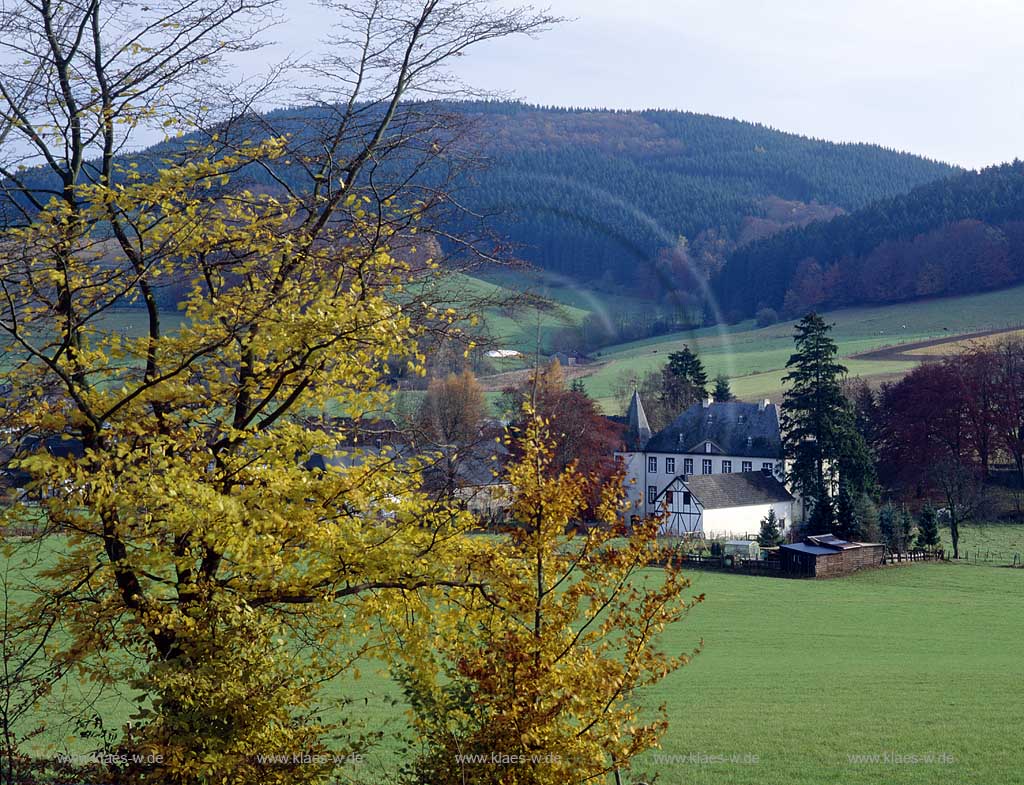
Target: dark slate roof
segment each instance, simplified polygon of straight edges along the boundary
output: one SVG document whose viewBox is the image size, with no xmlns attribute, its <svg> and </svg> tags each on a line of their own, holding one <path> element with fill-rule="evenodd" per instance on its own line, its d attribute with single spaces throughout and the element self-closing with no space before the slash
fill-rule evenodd
<svg viewBox="0 0 1024 785">
<path fill-rule="evenodd" d="M 762 408 L 761 404 L 740 402 L 716 402 L 706 406 L 702 403 L 694 404 L 665 428 L 653 436 L 646 444 L 643 451 L 667 453 L 704 453 L 704 442 L 712 441 L 714 454 L 745 456 L 780 459 L 783 454 L 777 406 L 770 403 Z"/>
<path fill-rule="evenodd" d="M 728 474 L 692 475 L 686 478 L 686 485 L 690 491 L 700 502 L 704 509 L 716 509 L 760 505 L 772 503 L 793 501 L 795 499 L 778 480 L 767 472 L 745 472 Z"/>
<path fill-rule="evenodd" d="M 29 437 L 23 440 L 18 449 L 19 453 L 25 455 L 38 452 L 44 449 L 56 458 L 84 458 L 84 446 L 81 440 L 76 438 L 66 437 L 60 434 L 52 434 L 44 437 Z"/>
</svg>

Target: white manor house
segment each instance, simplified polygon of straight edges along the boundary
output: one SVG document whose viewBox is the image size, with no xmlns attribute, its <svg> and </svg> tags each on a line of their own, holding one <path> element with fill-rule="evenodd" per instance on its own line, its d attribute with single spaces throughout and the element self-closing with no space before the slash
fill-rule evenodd
<svg viewBox="0 0 1024 785">
<path fill-rule="evenodd" d="M 774 510 L 783 529 L 790 527 L 801 512 L 800 505 L 784 484 L 785 468 L 778 407 L 766 399 L 757 403 L 704 401 L 691 406 L 657 434 L 652 434 L 638 391 L 633 394 L 627 414 L 626 451 L 617 454 L 624 460 L 626 489 L 633 515 L 644 517 L 664 512 L 663 534 L 715 538 L 756 533 L 769 510 Z"/>
</svg>

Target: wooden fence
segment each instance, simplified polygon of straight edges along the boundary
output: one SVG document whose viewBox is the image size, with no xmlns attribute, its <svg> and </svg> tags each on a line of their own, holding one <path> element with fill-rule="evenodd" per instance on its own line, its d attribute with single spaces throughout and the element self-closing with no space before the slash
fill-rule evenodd
<svg viewBox="0 0 1024 785">
<path fill-rule="evenodd" d="M 676 553 L 671 555 L 670 560 L 673 565 L 679 567 L 743 572 L 748 574 L 775 575 L 779 574 L 781 569 L 781 563 L 778 558 L 758 559 L 748 559 L 737 556 L 714 556 L 699 554 Z M 664 566 L 665 561 L 661 561 L 657 566 Z"/>
<path fill-rule="evenodd" d="M 883 563 L 888 564 L 893 564 L 906 562 L 925 561 L 938 561 L 945 560 L 945 553 L 942 549 L 933 551 L 917 550 L 906 552 L 894 552 L 886 551 L 883 559 Z"/>
<path fill-rule="evenodd" d="M 1020 552 L 973 549 L 967 549 L 960 552 L 959 559 L 974 564 L 981 564 L 995 566 L 1007 566 L 1019 568 L 1024 566 L 1024 561 Z"/>
<path fill-rule="evenodd" d="M 762 559 L 749 559 L 736 556 L 714 556 L 697 553 L 674 553 L 668 559 L 675 566 L 683 568 L 717 570 L 756 575 L 782 575 L 781 562 L 775 555 Z M 884 565 L 917 562 L 947 560 L 949 556 L 944 550 L 929 551 L 915 550 L 906 552 L 886 552 L 880 564 Z M 664 566 L 666 560 L 660 560 L 656 566 Z"/>
</svg>

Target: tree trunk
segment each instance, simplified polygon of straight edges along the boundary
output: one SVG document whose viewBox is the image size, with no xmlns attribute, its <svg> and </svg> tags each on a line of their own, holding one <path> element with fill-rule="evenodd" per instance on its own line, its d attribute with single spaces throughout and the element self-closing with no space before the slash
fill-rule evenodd
<svg viewBox="0 0 1024 785">
<path fill-rule="evenodd" d="M 959 544 L 959 525 L 954 506 L 950 505 L 950 530 L 954 555 L 954 559 L 959 559 L 959 554 L 958 546 Z"/>
</svg>

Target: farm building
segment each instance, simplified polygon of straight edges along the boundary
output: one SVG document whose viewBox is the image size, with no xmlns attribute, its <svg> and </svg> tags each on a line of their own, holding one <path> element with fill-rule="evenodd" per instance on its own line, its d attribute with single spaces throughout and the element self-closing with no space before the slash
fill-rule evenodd
<svg viewBox="0 0 1024 785">
<path fill-rule="evenodd" d="M 687 483 L 698 478 L 767 472 L 782 484 L 786 482 L 786 463 L 783 449 L 778 407 L 766 399 L 753 403 L 736 401 L 718 402 L 708 398 L 691 406 L 658 433 L 652 433 L 639 393 L 634 390 L 625 418 L 624 450 L 616 453 L 625 466 L 624 485 L 633 514 L 644 517 L 662 512 L 666 492 L 681 479 Z M 742 533 L 757 529 L 760 517 L 750 521 L 746 514 L 742 522 L 731 521 L 720 531 Z M 790 523 L 803 519 L 800 500 L 788 495 L 779 501 L 794 502 L 784 517 Z M 704 526 L 705 535 L 709 536 L 710 526 Z M 705 498 L 704 509 L 712 509 Z M 735 487 L 725 481 L 724 487 Z"/>
<path fill-rule="evenodd" d="M 794 576 L 821 578 L 839 577 L 861 569 L 879 566 L 884 562 L 884 545 L 874 543 L 860 543 L 841 540 L 830 534 L 804 537 L 803 542 L 783 545 L 779 549 L 780 568 L 782 573 Z"/>
<path fill-rule="evenodd" d="M 664 489 L 657 499 L 655 509 L 665 510 L 666 516 L 661 528 L 662 534 L 673 536 L 691 536 L 709 538 L 727 537 L 755 532 L 759 529 L 761 520 L 773 509 L 782 529 L 792 522 L 795 500 L 782 483 L 767 470 L 762 472 L 676 476 Z"/>
</svg>

